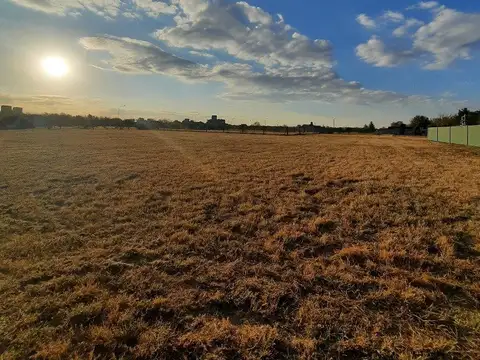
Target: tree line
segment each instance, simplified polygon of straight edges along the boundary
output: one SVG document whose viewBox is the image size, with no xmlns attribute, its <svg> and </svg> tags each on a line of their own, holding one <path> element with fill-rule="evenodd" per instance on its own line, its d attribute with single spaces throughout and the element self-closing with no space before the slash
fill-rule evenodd
<svg viewBox="0 0 480 360">
<path fill-rule="evenodd" d="M 172 121 L 164 119 L 126 119 L 96 116 L 92 115 L 84 115 L 54 114 L 28 114 L 0 116 L 0 129 L 25 129 L 37 127 L 56 128 L 68 127 L 87 128 L 93 129 L 98 127 L 124 129 L 136 128 L 142 130 L 166 129 L 179 130 L 184 129 L 202 131 L 214 130 L 221 131 L 256 132 L 325 133 L 373 133 L 377 130 L 372 121 L 362 127 L 340 127 L 320 126 L 312 124 L 299 125 L 295 127 L 284 125 L 271 126 L 261 125 L 258 121 L 250 125 L 245 124 L 235 125 L 226 123 L 206 122 L 187 119 L 180 121 L 176 120 Z M 480 125 L 480 110 L 474 111 L 466 108 L 459 110 L 457 114 L 443 115 L 434 118 L 418 115 L 412 118 L 408 124 L 401 121 L 391 123 L 390 128 L 397 128 L 404 129 L 408 127 L 416 129 L 423 129 L 433 126 L 456 126 L 461 125 L 461 120 L 465 115 L 466 125 Z"/>
<path fill-rule="evenodd" d="M 371 133 L 375 132 L 376 128 L 372 121 L 362 127 L 339 127 L 317 126 L 312 123 L 303 125 L 293 126 L 282 125 L 272 126 L 261 125 L 258 121 L 250 125 L 244 124 L 236 125 L 223 122 L 207 121 L 206 122 L 187 119 L 180 121 L 176 120 L 172 121 L 164 119 L 146 119 L 142 118 L 134 119 L 126 119 L 96 116 L 92 115 L 78 115 L 48 113 L 44 114 L 31 114 L 11 115 L 0 117 L 0 129 L 25 129 L 39 127 L 50 128 L 74 127 L 79 128 L 92 129 L 101 127 L 105 128 L 151 130 L 162 129 L 180 130 L 184 129 L 202 131 L 214 130 L 218 131 L 263 132 L 310 133 Z"/>
<path fill-rule="evenodd" d="M 459 110 L 456 114 L 442 114 L 437 117 L 433 118 L 429 118 L 422 115 L 418 115 L 414 117 L 410 120 L 409 125 L 412 128 L 443 127 L 450 126 L 457 126 L 462 125 L 462 118 L 465 118 L 465 125 L 480 125 L 480 110 L 472 111 L 467 108 L 464 108 Z M 391 127 L 396 128 L 405 127 L 408 125 L 400 121 L 391 123 Z"/>
</svg>

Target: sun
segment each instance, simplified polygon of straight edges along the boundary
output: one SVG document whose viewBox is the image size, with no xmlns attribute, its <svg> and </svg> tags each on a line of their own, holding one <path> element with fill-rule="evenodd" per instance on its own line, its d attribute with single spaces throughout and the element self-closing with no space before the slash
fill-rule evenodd
<svg viewBox="0 0 480 360">
<path fill-rule="evenodd" d="M 46 73 L 47 74 L 53 77 L 60 78 L 66 75 L 69 71 L 68 65 L 64 59 L 60 57 L 47 57 L 42 60 L 42 65 L 43 69 Z"/>
</svg>

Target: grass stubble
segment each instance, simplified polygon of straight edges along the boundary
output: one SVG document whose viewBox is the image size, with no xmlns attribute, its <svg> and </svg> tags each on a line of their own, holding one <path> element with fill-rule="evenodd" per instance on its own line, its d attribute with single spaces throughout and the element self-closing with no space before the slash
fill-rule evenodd
<svg viewBox="0 0 480 360">
<path fill-rule="evenodd" d="M 237 359 L 480 359 L 480 158 L 475 150 L 432 143 L 422 139 L 364 136 L 260 136 L 166 132 L 68 129 L 0 132 L 0 359 L 174 359 L 178 358 Z"/>
</svg>

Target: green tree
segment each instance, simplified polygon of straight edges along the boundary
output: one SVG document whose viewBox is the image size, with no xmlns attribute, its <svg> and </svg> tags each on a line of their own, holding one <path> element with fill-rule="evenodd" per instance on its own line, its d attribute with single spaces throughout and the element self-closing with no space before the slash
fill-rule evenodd
<svg viewBox="0 0 480 360">
<path fill-rule="evenodd" d="M 375 132 L 376 130 L 376 128 L 373 122 L 371 121 L 368 126 L 369 131 L 371 132 Z"/>
<path fill-rule="evenodd" d="M 460 124 L 460 121 L 457 115 L 447 115 L 443 114 L 438 117 L 434 119 L 431 121 L 432 125 L 437 127 L 452 126 L 456 126 Z"/>
<path fill-rule="evenodd" d="M 410 120 L 410 126 L 414 128 L 424 128 L 428 127 L 431 123 L 430 119 L 428 117 L 421 115 L 417 115 Z"/>
<path fill-rule="evenodd" d="M 475 125 L 478 123 L 479 117 L 479 111 L 470 111 L 467 107 L 462 109 L 458 111 L 457 119 L 459 124 L 461 123 L 461 120 L 464 115 L 466 116 L 466 124 L 469 125 Z"/>
<path fill-rule="evenodd" d="M 461 117 L 464 115 L 467 115 L 468 116 L 470 112 L 468 109 L 469 108 L 462 108 L 464 109 L 460 109 L 458 112 L 458 116 Z"/>
<path fill-rule="evenodd" d="M 402 121 L 398 121 L 396 122 L 392 122 L 390 126 L 390 127 L 395 128 L 401 128 L 401 127 L 406 125 L 402 122 Z"/>
</svg>

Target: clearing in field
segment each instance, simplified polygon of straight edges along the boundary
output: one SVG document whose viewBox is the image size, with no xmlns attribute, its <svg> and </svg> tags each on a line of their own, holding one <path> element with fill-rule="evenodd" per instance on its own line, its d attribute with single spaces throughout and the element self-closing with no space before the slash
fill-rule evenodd
<svg viewBox="0 0 480 360">
<path fill-rule="evenodd" d="M 109 130 L 38 130 L 0 133 L 0 358 L 157 359 L 195 358 L 224 359 L 364 358 L 397 359 L 480 358 L 480 158 L 475 150 L 430 143 L 425 140 L 360 136 L 314 136 L 294 137 Z"/>
</svg>

